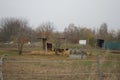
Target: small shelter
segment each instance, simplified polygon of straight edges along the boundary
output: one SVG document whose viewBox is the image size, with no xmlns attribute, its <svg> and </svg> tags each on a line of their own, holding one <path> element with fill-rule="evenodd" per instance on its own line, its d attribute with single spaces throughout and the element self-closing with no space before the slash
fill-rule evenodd
<svg viewBox="0 0 120 80">
<path fill-rule="evenodd" d="M 104 40 L 102 39 L 97 39 L 97 44 L 96 45 L 101 48 L 105 47 L 104 46 Z"/>
<path fill-rule="evenodd" d="M 47 43 L 47 38 L 39 38 L 37 39 L 42 39 L 43 46 L 43 50 L 52 50 L 52 43 L 48 42 Z"/>
</svg>

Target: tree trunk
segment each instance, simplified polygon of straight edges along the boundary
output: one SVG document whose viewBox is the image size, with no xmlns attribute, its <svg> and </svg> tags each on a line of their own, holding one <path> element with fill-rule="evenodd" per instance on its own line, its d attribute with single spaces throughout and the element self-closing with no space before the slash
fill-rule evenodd
<svg viewBox="0 0 120 80">
<path fill-rule="evenodd" d="M 19 55 L 23 54 L 22 53 L 22 50 L 19 50 Z"/>
<path fill-rule="evenodd" d="M 22 55 L 23 45 L 25 44 L 19 43 L 18 44 L 18 51 L 19 55 Z"/>
<path fill-rule="evenodd" d="M 43 50 L 46 50 L 47 44 L 46 46 L 47 40 L 47 38 L 43 38 Z"/>
</svg>

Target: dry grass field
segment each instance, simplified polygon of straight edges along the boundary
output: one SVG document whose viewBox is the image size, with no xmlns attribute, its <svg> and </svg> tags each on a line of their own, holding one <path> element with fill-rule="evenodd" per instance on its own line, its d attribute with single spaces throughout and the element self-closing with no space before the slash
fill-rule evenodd
<svg viewBox="0 0 120 80">
<path fill-rule="evenodd" d="M 1 55 L 5 53 L 9 53 L 6 55 L 8 55 L 6 59 L 3 64 L 3 76 L 4 80 L 98 80 L 98 70 L 97 55 L 100 54 L 102 55 L 102 76 L 102 80 L 120 80 L 119 75 L 120 77 L 120 55 L 118 54 L 114 54 L 110 53 L 107 51 L 103 51 L 93 50 L 91 51 L 92 55 L 88 56 L 87 57 L 87 58 L 82 60 L 80 59 L 70 59 L 68 53 L 70 52 L 63 53 L 59 55 L 55 55 L 54 52 L 49 52 L 46 54 L 45 55 L 44 51 L 36 51 L 38 50 L 32 51 L 24 51 L 23 55 L 19 56 L 16 52 L 15 50 L 4 50 L 4 49 L 0 51 Z"/>
</svg>

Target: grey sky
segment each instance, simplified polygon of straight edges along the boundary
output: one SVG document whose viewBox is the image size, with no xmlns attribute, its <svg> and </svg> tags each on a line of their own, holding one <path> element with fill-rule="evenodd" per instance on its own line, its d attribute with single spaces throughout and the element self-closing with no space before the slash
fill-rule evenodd
<svg viewBox="0 0 120 80">
<path fill-rule="evenodd" d="M 56 29 L 60 31 L 63 31 L 65 27 L 66 27 L 70 24 L 68 23 L 73 23 L 78 26 L 83 26 L 93 28 L 93 27 L 96 28 L 100 26 L 103 22 L 105 22 L 107 23 L 109 28 L 112 29 L 120 29 L 120 0 L 0 0 L 0 19 L 6 17 L 11 17 L 24 18 L 28 20 L 31 25 L 35 28 L 36 27 L 43 22 L 45 22 L 49 21 L 54 23 Z"/>
</svg>

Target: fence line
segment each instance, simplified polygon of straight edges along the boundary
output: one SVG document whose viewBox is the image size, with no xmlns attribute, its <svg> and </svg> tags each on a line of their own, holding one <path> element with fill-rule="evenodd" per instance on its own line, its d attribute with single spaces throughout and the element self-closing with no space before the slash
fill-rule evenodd
<svg viewBox="0 0 120 80">
<path fill-rule="evenodd" d="M 89 73 L 85 72 L 86 73 L 81 72 L 83 73 L 76 73 L 72 74 L 74 73 L 71 73 L 67 74 L 69 73 L 63 74 L 64 73 L 60 74 L 61 73 L 57 74 L 48 74 L 52 76 L 53 75 L 84 75 L 91 74 L 96 75 L 94 74 L 98 75 L 98 73 L 93 73 L 87 72 Z M 5 74 L 10 75 L 18 75 L 22 74 L 27 75 L 36 75 L 36 74 L 40 75 L 44 75 L 46 74 L 40 73 L 33 73 L 35 74 L 29 73 L 11 73 L 13 74 L 9 73 L 5 73 Z M 107 75 L 112 74 L 120 74 L 120 73 L 108 73 L 104 72 L 101 74 L 109 74 Z"/>
<path fill-rule="evenodd" d="M 102 77 L 103 79 L 103 75 L 107 74 L 105 75 L 109 74 L 108 75 L 116 74 L 114 75 L 119 75 L 120 73 L 118 72 L 114 73 L 106 72 L 102 72 L 102 66 L 103 62 L 108 61 L 109 62 L 113 61 L 111 62 L 120 62 L 120 61 L 112 60 L 102 60 L 102 56 L 99 55 L 97 59 L 98 60 L 79 60 L 82 61 L 88 61 L 95 62 L 98 64 L 94 66 L 97 66 L 98 70 L 97 72 L 89 72 L 75 73 L 64 73 L 60 74 L 62 73 L 48 74 L 47 72 L 45 73 L 33 73 L 35 74 L 29 73 L 11 73 L 13 74 L 7 73 L 3 73 L 6 75 L 22 75 L 20 74 L 25 75 L 32 75 L 47 76 L 62 76 L 62 75 L 67 76 L 71 76 L 74 75 L 72 76 L 79 75 L 90 75 L 88 74 L 93 75 L 98 75 L 97 78 L 98 76 L 98 80 L 103 80 Z M 2 67 L 3 61 L 5 62 L 3 63 L 32 63 L 47 62 L 54 62 L 52 63 L 56 62 L 55 63 L 61 62 L 65 63 L 63 62 L 72 62 L 68 60 L 45 60 L 47 59 L 43 60 L 45 59 L 37 60 L 26 60 L 18 61 L 6 60 L 4 61 L 5 55 L 2 57 L 1 56 L 0 64 L 1 62 L 0 70 L 1 68 L 0 72 L 0 76 L 1 74 L 0 79 L 1 80 L 3 80 L 3 77 L 2 70 L 3 72 Z"/>
<path fill-rule="evenodd" d="M 32 63 L 37 62 L 35 63 L 42 62 L 56 62 L 54 63 L 59 62 L 72 62 L 70 61 L 69 61 L 65 60 L 67 61 L 63 60 L 27 60 L 15 61 L 9 60 L 8 62 L 7 60 L 3 62 L 8 63 Z M 120 62 L 120 61 L 112 60 L 102 60 L 102 62 Z M 96 62 L 96 60 L 79 60 L 82 61 L 87 61 L 85 62 L 89 61 L 92 62 Z"/>
</svg>

